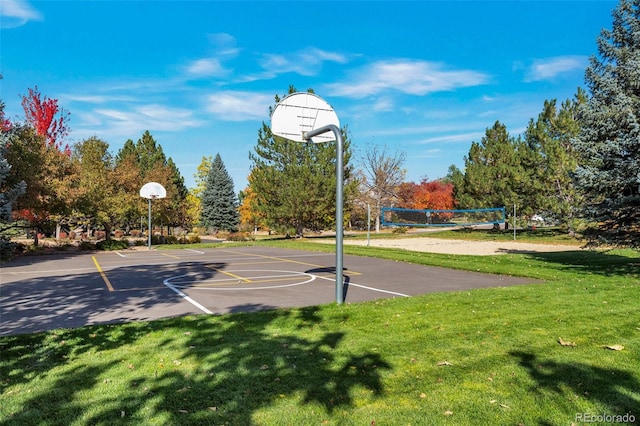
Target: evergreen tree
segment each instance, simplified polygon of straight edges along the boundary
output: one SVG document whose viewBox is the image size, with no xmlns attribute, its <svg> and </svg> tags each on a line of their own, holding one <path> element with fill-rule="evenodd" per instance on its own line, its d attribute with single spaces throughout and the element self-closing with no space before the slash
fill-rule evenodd
<svg viewBox="0 0 640 426">
<path fill-rule="evenodd" d="M 148 130 L 147 130 L 137 142 L 135 148 L 140 168 L 143 176 L 145 176 L 155 167 L 159 165 L 163 166 L 167 164 L 167 159 L 164 153 L 161 145 L 157 144 L 155 140 Z M 126 145 L 122 148 L 127 148 Z"/>
<path fill-rule="evenodd" d="M 211 165 L 207 178 L 205 190 L 203 191 L 201 204 L 202 208 L 200 221 L 203 226 L 216 230 L 230 231 L 234 232 L 238 229 L 239 218 L 237 197 L 234 191 L 234 184 L 232 179 L 229 175 L 219 154 L 217 154 Z"/>
<path fill-rule="evenodd" d="M 574 230 L 573 218 L 575 210 L 580 200 L 571 177 L 577 166 L 577 157 L 571 144 L 571 139 L 579 133 L 579 123 L 577 119 L 577 112 L 580 105 L 586 101 L 586 95 L 584 90 L 579 89 L 574 99 L 563 102 L 558 111 L 555 100 L 544 102 L 543 110 L 536 121 L 530 120 L 529 124 L 524 137 L 531 154 L 526 160 L 525 169 L 529 172 L 531 185 L 529 189 L 528 199 L 532 205 L 537 207 L 540 213 L 556 218 L 570 230 Z"/>
<path fill-rule="evenodd" d="M 13 203 L 17 200 L 18 197 L 25 193 L 26 189 L 26 183 L 22 181 L 9 185 L 7 182 L 12 167 L 7 160 L 5 155 L 7 147 L 10 143 L 10 136 L 14 133 L 10 122 L 4 118 L 4 102 L 0 100 L 0 223 L 11 220 L 11 215 Z"/>
<path fill-rule="evenodd" d="M 136 163 L 138 160 L 138 155 L 136 149 L 135 144 L 132 139 L 128 139 L 124 144 L 115 157 L 115 161 L 117 166 L 128 159 L 135 158 Z"/>
<path fill-rule="evenodd" d="M 613 15 L 613 30 L 602 29 L 597 41 L 599 56 L 592 56 L 584 77 L 591 95 L 588 101 L 580 110 L 581 131 L 572 143 L 579 156 L 579 164 L 575 174 L 576 184 L 586 198 L 583 214 L 593 224 L 585 234 L 591 244 L 603 244 L 619 246 L 640 247 L 640 0 L 621 0 Z"/>
<path fill-rule="evenodd" d="M 455 195 L 459 208 L 466 209 L 504 207 L 510 212 L 509 206 L 517 204 L 520 210 L 530 214 L 533 207 L 526 199 L 525 195 L 529 192 L 527 185 L 529 181 L 523 163 L 523 158 L 530 154 L 525 143 L 519 139 L 515 139 L 509 135 L 505 125 L 497 121 L 492 128 L 488 128 L 480 143 L 473 142 L 468 155 L 464 158 L 465 170 L 463 175 L 453 166 L 449 171 L 450 177 L 456 188 Z"/>
<path fill-rule="evenodd" d="M 250 153 L 250 158 L 253 162 L 250 185 L 255 197 L 252 203 L 256 215 L 264 218 L 268 226 L 280 231 L 288 232 L 292 230 L 298 235 L 302 235 L 304 228 L 318 230 L 327 228 L 335 223 L 336 211 L 335 199 L 336 189 L 336 142 L 314 144 L 295 142 L 273 135 L 268 125 L 264 123 L 258 133 L 258 140 L 254 153 Z M 344 175 L 344 201 L 347 206 L 355 191 L 356 182 L 352 178 L 349 163 L 351 157 L 350 142 L 343 128 L 344 153 L 343 157 Z M 290 87 L 289 93 L 294 93 L 296 88 Z M 277 105 L 280 99 L 277 95 L 275 99 Z"/>
<path fill-rule="evenodd" d="M 115 189 L 118 193 L 122 193 L 119 209 L 121 213 L 120 217 L 121 225 L 127 229 L 139 223 L 140 212 L 144 212 L 145 206 L 144 201 L 138 195 L 139 189 L 146 183 L 152 181 L 160 183 L 167 190 L 167 197 L 154 203 L 153 222 L 168 226 L 171 233 L 171 226 L 188 226 L 186 200 L 188 193 L 184 180 L 171 157 L 167 158 L 163 151 L 162 146 L 157 143 L 149 131 L 145 131 L 140 139 L 135 144 L 131 139 L 127 140 L 115 157 L 115 174 L 121 186 Z"/>
</svg>

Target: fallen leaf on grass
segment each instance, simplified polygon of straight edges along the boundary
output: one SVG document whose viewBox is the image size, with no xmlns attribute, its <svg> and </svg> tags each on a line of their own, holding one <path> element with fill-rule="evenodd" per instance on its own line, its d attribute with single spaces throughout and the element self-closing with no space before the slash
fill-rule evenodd
<svg viewBox="0 0 640 426">
<path fill-rule="evenodd" d="M 621 351 L 625 348 L 623 347 L 625 346 L 617 344 L 615 345 L 606 345 L 605 348 L 611 350 L 617 351 Z"/>
<path fill-rule="evenodd" d="M 575 342 L 565 341 L 561 338 L 559 336 L 558 341 L 558 343 L 562 346 L 576 347 L 576 343 Z"/>
<path fill-rule="evenodd" d="M 453 412 L 449 410 L 445 411 L 444 414 L 445 416 L 449 416 L 453 415 Z"/>
<path fill-rule="evenodd" d="M 447 361 L 441 361 L 436 364 L 439 366 L 452 366 L 453 364 Z"/>
<path fill-rule="evenodd" d="M 420 396 L 420 398 L 426 398 L 427 395 L 425 393 L 421 393 Z"/>
</svg>

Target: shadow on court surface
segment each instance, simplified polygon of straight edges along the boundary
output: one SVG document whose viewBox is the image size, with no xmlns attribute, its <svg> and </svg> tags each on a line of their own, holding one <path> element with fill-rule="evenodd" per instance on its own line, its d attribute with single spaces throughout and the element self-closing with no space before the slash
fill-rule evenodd
<svg viewBox="0 0 640 426">
<path fill-rule="evenodd" d="M 185 262 L 180 264 L 161 267 L 154 265 L 141 265 L 120 267 L 107 272 L 110 281 L 116 285 L 110 292 L 103 278 L 95 271 L 80 273 L 66 273 L 62 271 L 44 276 L 29 276 L 9 282 L 3 278 L 0 294 L 0 335 L 29 333 L 56 328 L 74 328 L 90 324 L 105 323 L 116 323 L 141 320 L 147 320 L 198 313 L 192 306 L 184 302 L 161 282 L 169 274 L 192 274 L 200 279 L 208 279 L 216 273 L 193 262 Z M 217 264 L 218 269 L 226 266 Z"/>
<path fill-rule="evenodd" d="M 335 302 L 335 270 L 332 254 L 253 246 L 229 249 L 215 249 L 86 254 L 71 256 L 42 256 L 35 259 L 21 259 L 0 269 L 0 335 L 22 334 L 58 328 L 73 328 L 91 324 L 151 320 L 190 314 L 213 313 L 252 312 L 283 308 L 305 307 Z M 475 288 L 525 284 L 536 280 L 451 270 L 356 256 L 345 256 L 343 297 L 346 303 L 353 303 L 391 297 L 404 297 L 432 292 L 469 290 Z"/>
</svg>

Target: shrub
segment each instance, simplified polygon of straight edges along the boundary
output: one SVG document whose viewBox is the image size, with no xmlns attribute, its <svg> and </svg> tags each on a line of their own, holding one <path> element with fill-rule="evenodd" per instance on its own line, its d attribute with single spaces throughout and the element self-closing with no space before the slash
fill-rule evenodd
<svg viewBox="0 0 640 426">
<path fill-rule="evenodd" d="M 215 237 L 222 240 L 227 240 L 231 234 L 231 233 L 232 232 L 219 230 L 215 232 Z"/>
<path fill-rule="evenodd" d="M 96 248 L 96 246 L 94 243 L 87 241 L 81 241 L 78 246 L 80 250 L 84 250 L 88 251 L 97 249 Z"/>
<path fill-rule="evenodd" d="M 252 233 L 248 232 L 238 232 L 236 233 L 231 233 L 227 238 L 228 241 L 235 241 L 239 242 L 250 241 L 254 241 L 255 237 Z"/>
<path fill-rule="evenodd" d="M 174 235 L 169 235 L 165 237 L 165 243 L 168 244 L 177 244 L 178 242 L 178 238 Z"/>
<path fill-rule="evenodd" d="M 392 233 L 399 234 L 403 234 L 407 233 L 407 227 L 403 226 L 399 226 L 392 229 Z"/>
<path fill-rule="evenodd" d="M 123 240 L 116 240 L 112 239 L 110 240 L 103 240 L 95 244 L 98 250 L 110 251 L 115 250 L 120 250 L 128 248 L 128 242 Z"/>
<path fill-rule="evenodd" d="M 188 234 L 187 237 L 188 243 L 193 244 L 201 243 L 201 239 L 199 235 L 195 234 Z"/>
<path fill-rule="evenodd" d="M 15 255 L 23 251 L 24 251 L 24 246 L 21 244 L 12 241 L 6 238 L 0 237 L 0 261 L 5 261 L 11 259 Z"/>
</svg>

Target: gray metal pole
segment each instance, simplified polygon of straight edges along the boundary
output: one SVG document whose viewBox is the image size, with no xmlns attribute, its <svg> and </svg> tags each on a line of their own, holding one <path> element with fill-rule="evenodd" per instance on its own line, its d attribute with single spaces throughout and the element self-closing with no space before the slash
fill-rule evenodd
<svg viewBox="0 0 640 426">
<path fill-rule="evenodd" d="M 336 125 L 330 124 L 311 131 L 304 134 L 304 138 L 308 140 L 315 136 L 331 131 L 333 132 L 336 138 L 337 145 L 336 178 L 336 263 L 335 270 L 336 275 L 335 279 L 336 287 L 336 304 L 343 304 L 344 300 L 343 261 L 343 183 L 344 179 L 343 174 L 343 147 L 344 143 L 340 129 Z"/>
<path fill-rule="evenodd" d="M 150 251 L 151 247 L 151 210 L 151 202 L 152 204 L 151 198 L 149 198 L 148 207 L 148 248 Z"/>
</svg>

